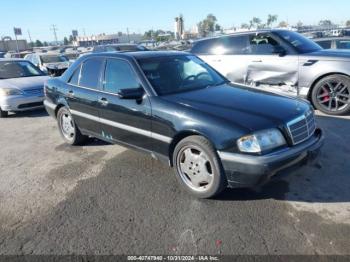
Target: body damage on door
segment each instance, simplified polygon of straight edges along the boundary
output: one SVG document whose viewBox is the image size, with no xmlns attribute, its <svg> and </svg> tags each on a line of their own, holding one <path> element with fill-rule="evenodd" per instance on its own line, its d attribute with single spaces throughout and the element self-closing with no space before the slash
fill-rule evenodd
<svg viewBox="0 0 350 262">
<path fill-rule="evenodd" d="M 245 80 L 245 84 L 260 89 L 269 90 L 274 92 L 283 93 L 289 95 L 298 95 L 298 66 L 294 64 L 290 66 L 282 66 L 277 64 L 273 65 L 265 66 L 267 65 L 261 66 L 263 65 L 252 64 L 248 66 L 247 72 Z"/>
</svg>

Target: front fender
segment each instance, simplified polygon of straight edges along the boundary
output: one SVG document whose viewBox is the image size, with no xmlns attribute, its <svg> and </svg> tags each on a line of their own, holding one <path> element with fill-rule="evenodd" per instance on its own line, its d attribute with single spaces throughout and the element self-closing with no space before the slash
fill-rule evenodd
<svg viewBox="0 0 350 262">
<path fill-rule="evenodd" d="M 340 74 L 350 76 L 350 62 L 345 61 L 329 60 L 325 61 L 319 60 L 312 61 L 309 59 L 300 60 L 299 73 L 299 81 L 300 95 L 303 97 L 308 97 L 309 93 L 310 93 L 311 89 L 316 82 L 326 76 L 334 74 Z"/>
</svg>

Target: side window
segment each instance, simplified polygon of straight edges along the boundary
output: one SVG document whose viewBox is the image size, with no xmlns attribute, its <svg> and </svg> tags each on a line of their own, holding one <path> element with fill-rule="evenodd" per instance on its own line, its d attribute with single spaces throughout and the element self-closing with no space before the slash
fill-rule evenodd
<svg viewBox="0 0 350 262">
<path fill-rule="evenodd" d="M 213 50 L 215 47 L 218 41 L 216 38 L 215 39 L 211 39 L 199 41 L 200 42 L 195 43 L 192 49 L 192 53 L 197 54 L 213 54 Z"/>
<path fill-rule="evenodd" d="M 279 43 L 270 36 L 266 34 L 262 34 L 258 35 L 251 35 L 250 38 L 250 43 L 251 53 L 254 54 L 260 54 L 258 55 L 264 54 L 268 55 L 274 53 L 275 47 L 279 45 Z"/>
<path fill-rule="evenodd" d="M 78 85 L 79 81 L 79 80 L 81 65 L 74 71 L 74 72 L 72 76 L 70 78 L 68 82 L 73 85 Z"/>
<path fill-rule="evenodd" d="M 222 37 L 221 39 L 223 46 L 225 50 L 225 54 L 249 54 L 251 51 L 249 43 L 249 39 L 248 35 L 240 35 L 242 36 L 238 36 Z"/>
<path fill-rule="evenodd" d="M 128 62 L 122 60 L 116 59 L 108 59 L 107 61 L 105 75 L 105 81 L 104 90 L 111 93 L 117 93 L 121 89 L 137 88 L 141 86 L 137 76 Z"/>
<path fill-rule="evenodd" d="M 99 89 L 99 82 L 101 75 L 101 71 L 104 60 L 100 58 L 91 58 L 87 60 L 82 64 L 82 65 L 80 77 L 79 86 L 95 89 Z"/>
<path fill-rule="evenodd" d="M 337 39 L 336 44 L 337 49 L 350 49 L 350 40 L 338 40 Z"/>
<path fill-rule="evenodd" d="M 332 42 L 331 40 L 328 40 L 324 41 L 317 42 L 318 46 L 319 45 L 324 49 L 331 49 Z"/>
</svg>

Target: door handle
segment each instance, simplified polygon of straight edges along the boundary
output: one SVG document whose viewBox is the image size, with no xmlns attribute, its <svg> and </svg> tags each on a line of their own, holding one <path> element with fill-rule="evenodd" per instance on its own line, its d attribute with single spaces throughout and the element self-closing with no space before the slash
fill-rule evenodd
<svg viewBox="0 0 350 262">
<path fill-rule="evenodd" d="M 221 62 L 221 59 L 213 59 L 212 62 Z"/>
<path fill-rule="evenodd" d="M 261 63 L 262 62 L 261 58 L 260 60 L 258 59 L 256 60 L 251 61 L 254 63 Z"/>
<path fill-rule="evenodd" d="M 106 106 L 107 106 L 109 102 L 108 101 L 106 98 L 100 98 L 98 101 L 101 105 Z"/>
<path fill-rule="evenodd" d="M 73 90 L 69 90 L 67 95 L 70 97 L 74 97 L 74 91 Z"/>
</svg>

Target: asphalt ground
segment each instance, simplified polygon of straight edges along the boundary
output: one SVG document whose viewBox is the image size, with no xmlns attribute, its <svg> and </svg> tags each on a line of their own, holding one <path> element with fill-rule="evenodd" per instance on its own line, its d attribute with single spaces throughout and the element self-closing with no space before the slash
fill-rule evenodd
<svg viewBox="0 0 350 262">
<path fill-rule="evenodd" d="M 157 254 L 255 254 L 259 255 L 270 254 L 350 254 L 350 117 L 332 117 L 318 114 L 318 123 L 325 130 L 326 140 L 318 159 L 313 165 L 304 167 L 291 175 L 271 182 L 260 191 L 228 189 L 214 200 L 197 200 L 183 192 L 177 183 L 173 170 L 166 165 L 153 159 L 147 155 L 96 140 L 80 147 L 71 147 L 64 144 L 58 132 L 56 122 L 43 111 L 14 114 L 6 119 L 0 119 L 0 254 L 60 254 L 130 254 L 134 255 Z"/>
</svg>

